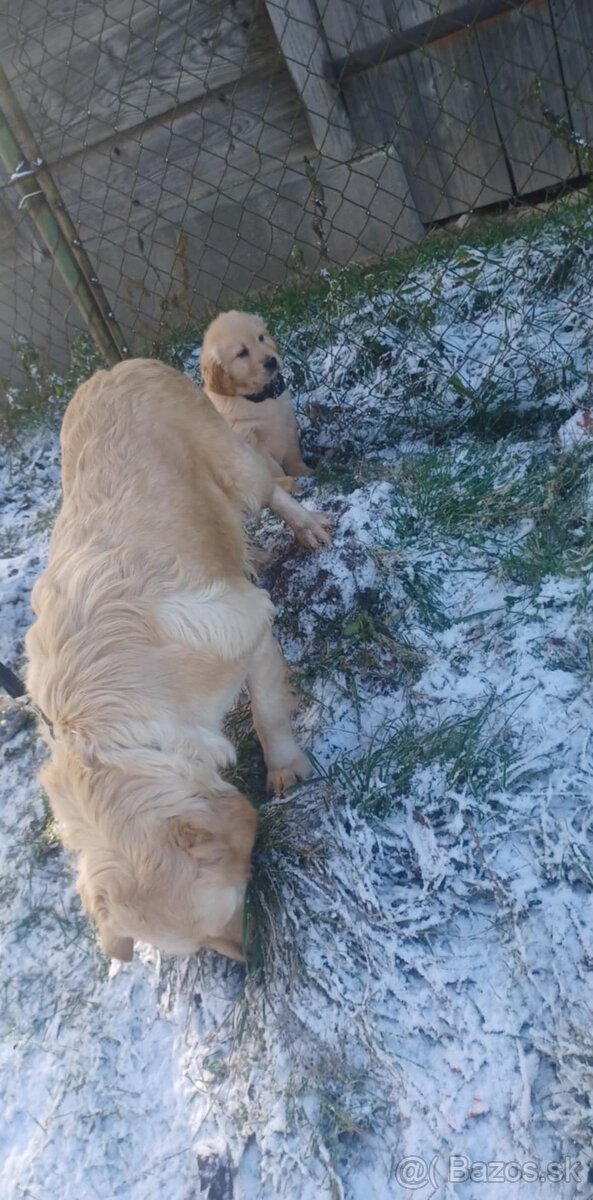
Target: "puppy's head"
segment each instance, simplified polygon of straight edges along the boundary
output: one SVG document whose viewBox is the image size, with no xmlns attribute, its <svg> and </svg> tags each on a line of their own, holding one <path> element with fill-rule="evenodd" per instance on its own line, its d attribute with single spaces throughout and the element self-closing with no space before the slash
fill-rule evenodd
<svg viewBox="0 0 593 1200">
<path fill-rule="evenodd" d="M 204 811 L 197 816 L 172 818 L 156 823 L 138 845 L 120 847 L 90 846 L 81 855 L 78 885 L 84 907 L 96 923 L 104 952 L 110 957 L 130 961 L 135 939 L 149 943 L 169 954 L 188 955 L 207 945 L 227 956 L 242 960 L 241 935 L 245 889 L 248 880 L 257 819 L 255 811 L 245 797 L 235 794 L 204 802 Z"/>
<path fill-rule="evenodd" d="M 260 392 L 281 370 L 282 364 L 276 344 L 270 335 L 263 320 L 259 316 L 233 311 L 219 314 L 208 328 L 203 341 L 200 360 L 205 391 L 224 396 L 242 396 Z"/>
</svg>

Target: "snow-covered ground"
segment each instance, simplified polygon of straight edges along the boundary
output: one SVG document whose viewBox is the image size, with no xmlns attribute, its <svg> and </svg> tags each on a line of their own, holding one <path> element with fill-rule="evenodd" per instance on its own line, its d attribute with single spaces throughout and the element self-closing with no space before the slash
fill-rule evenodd
<svg viewBox="0 0 593 1200">
<path fill-rule="evenodd" d="M 304 499 L 335 514 L 334 547 L 316 557 L 301 554 L 275 519 L 263 520 L 257 538 L 271 556 L 263 575 L 278 609 L 277 627 L 300 696 L 296 721 L 317 765 L 316 780 L 280 800 L 264 799 L 254 740 L 241 710 L 235 717 L 241 775 L 262 812 L 251 902 L 260 958 L 249 971 L 208 954 L 173 962 L 145 947 L 131 965 L 108 966 L 81 911 L 34 776 L 43 752 L 32 725 L 6 716 L 2 753 L 0 967 L 1 1194 L 9 1200 L 195 1200 L 289 1200 L 458 1197 L 462 1200 L 562 1200 L 591 1193 L 593 1116 L 592 707 L 593 440 L 587 415 L 593 322 L 593 218 L 582 217 L 487 248 L 461 248 L 411 269 L 398 285 L 369 274 L 366 289 L 350 295 L 333 285 L 321 308 L 278 330 L 301 411 L 306 446 L 320 468 Z M 42 568 L 59 493 L 57 434 L 54 427 L 20 435 L 1 468 L 0 658 L 18 667 L 31 583 Z M 186 370 L 196 371 L 197 353 L 187 354 Z"/>
</svg>

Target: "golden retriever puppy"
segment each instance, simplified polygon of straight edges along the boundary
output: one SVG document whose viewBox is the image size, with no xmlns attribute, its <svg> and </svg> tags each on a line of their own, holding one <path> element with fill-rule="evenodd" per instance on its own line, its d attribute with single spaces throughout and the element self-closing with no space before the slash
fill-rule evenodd
<svg viewBox="0 0 593 1200">
<path fill-rule="evenodd" d="M 217 409 L 238 435 L 264 455 L 277 482 L 288 490 L 292 490 L 294 477 L 314 474 L 302 460 L 298 430 L 292 399 L 286 388 L 281 372 L 282 364 L 278 349 L 260 316 L 234 311 L 221 313 L 211 324 L 203 339 L 200 361 L 204 389 Z"/>
<path fill-rule="evenodd" d="M 313 516 L 275 486 L 265 460 L 237 439 L 201 391 L 187 377 L 157 362 L 137 359 L 98 373 L 76 391 L 61 427 L 63 502 L 52 536 L 47 569 L 33 589 L 32 606 L 37 618 L 27 635 L 28 691 L 41 713 L 52 758 L 40 774 L 66 846 L 78 855 L 78 888 L 85 908 L 97 925 L 106 955 L 129 961 L 135 938 L 173 954 L 190 954 L 203 945 L 240 959 L 243 905 L 257 816 L 249 801 L 223 777 L 235 754 L 222 729 L 225 714 L 245 681 L 250 693 L 255 726 L 264 750 L 270 788 L 279 790 L 310 774 L 310 764 L 291 731 L 284 661 L 271 632 L 273 608 L 268 594 L 249 581 L 244 517 L 271 503 L 304 534 Z"/>
</svg>

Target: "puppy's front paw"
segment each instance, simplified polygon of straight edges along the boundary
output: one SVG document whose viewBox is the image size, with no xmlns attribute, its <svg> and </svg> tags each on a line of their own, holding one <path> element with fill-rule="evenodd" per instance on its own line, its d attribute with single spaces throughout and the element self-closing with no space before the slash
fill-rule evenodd
<svg viewBox="0 0 593 1200">
<path fill-rule="evenodd" d="M 317 550 L 325 546 L 331 545 L 331 527 L 333 522 L 332 517 L 327 514 L 314 512 L 306 511 L 306 517 L 295 531 L 298 542 L 310 550 Z"/>
<path fill-rule="evenodd" d="M 312 772 L 312 766 L 309 759 L 305 753 L 299 750 L 296 756 L 288 763 L 281 767 L 269 769 L 267 777 L 268 790 L 277 794 L 283 792 L 300 780 L 308 779 Z"/>
</svg>

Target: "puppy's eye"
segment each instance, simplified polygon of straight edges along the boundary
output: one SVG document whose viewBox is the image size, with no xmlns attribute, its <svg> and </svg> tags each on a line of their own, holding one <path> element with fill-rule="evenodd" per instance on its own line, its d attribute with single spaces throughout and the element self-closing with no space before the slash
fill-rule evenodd
<svg viewBox="0 0 593 1200">
<path fill-rule="evenodd" d="M 262 342 L 264 341 L 264 335 L 259 334 L 259 341 Z"/>
<path fill-rule="evenodd" d="M 243 347 L 238 353 L 237 357 L 246 358 L 249 354 L 249 350 L 245 347 Z"/>
</svg>

